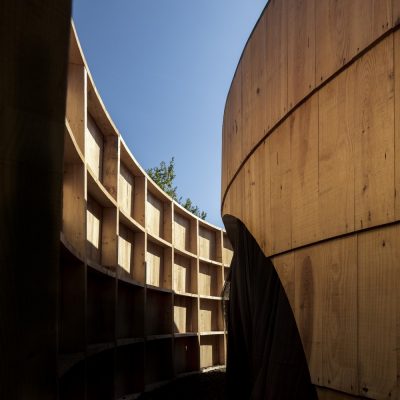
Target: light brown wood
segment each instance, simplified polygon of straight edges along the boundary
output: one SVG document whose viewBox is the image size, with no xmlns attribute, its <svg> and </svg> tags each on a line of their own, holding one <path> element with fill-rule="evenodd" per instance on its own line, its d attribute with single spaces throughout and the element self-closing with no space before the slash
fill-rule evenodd
<svg viewBox="0 0 400 400">
<path fill-rule="evenodd" d="M 197 322 L 197 303 L 198 299 L 196 298 L 180 296 L 174 295 L 174 333 L 181 333 L 196 332 L 198 331 Z"/>
<path fill-rule="evenodd" d="M 400 104 L 400 31 L 397 31 L 394 35 L 394 52 L 395 92 L 394 98 L 395 114 L 394 128 L 395 128 L 394 144 L 395 172 L 395 219 L 398 220 L 400 219 L 400 158 L 399 154 L 400 144 L 400 112 L 398 112 L 398 108 Z M 399 19 L 400 17 L 400 4 L 399 7 Z"/>
<path fill-rule="evenodd" d="M 215 231 L 207 229 L 200 225 L 199 230 L 199 256 L 207 259 L 214 260 L 216 259 L 216 238 Z"/>
<path fill-rule="evenodd" d="M 287 10 L 288 14 L 288 82 L 288 106 L 290 110 L 293 107 L 310 92 L 315 88 L 315 0 L 288 0 Z"/>
<path fill-rule="evenodd" d="M 163 237 L 164 206 L 161 200 L 157 199 L 152 193 L 148 192 L 147 196 L 146 211 L 146 227 L 150 233 L 159 237 Z"/>
<path fill-rule="evenodd" d="M 319 91 L 319 168 L 318 172 L 319 191 L 318 195 L 319 233 L 319 238 L 323 239 L 354 230 L 354 131 L 352 127 L 351 95 L 350 86 L 346 74 L 342 74 Z"/>
<path fill-rule="evenodd" d="M 353 116 L 355 137 L 355 224 L 357 229 L 373 226 L 392 221 L 394 217 L 394 98 L 393 61 L 393 36 L 390 36 L 359 60 L 349 71 L 349 80 L 354 84 L 351 89 L 354 94 Z"/>
<path fill-rule="evenodd" d="M 146 262 L 147 266 L 146 277 L 146 283 L 154 286 L 163 287 L 164 278 L 163 274 L 164 270 L 164 252 L 163 248 L 151 242 L 147 243 L 147 251 Z"/>
<path fill-rule="evenodd" d="M 359 264 L 358 273 L 358 307 L 359 311 L 358 320 L 358 340 L 359 362 L 360 393 L 371 398 L 389 398 L 391 394 L 396 395 L 398 367 L 399 307 L 399 291 L 400 271 L 399 267 L 400 255 L 400 229 L 397 225 L 378 230 L 372 230 L 358 235 L 358 260 Z"/>
<path fill-rule="evenodd" d="M 132 216 L 133 204 L 135 189 L 135 181 L 134 176 L 130 173 L 128 169 L 125 165 L 121 163 L 120 168 L 119 180 L 118 191 L 118 200 L 120 207 L 120 209 L 124 211 L 128 216 Z"/>
<path fill-rule="evenodd" d="M 220 365 L 224 362 L 221 356 L 221 352 L 223 349 L 223 335 L 219 335 L 217 336 L 202 336 L 200 339 L 200 368 L 205 368 Z"/>
<path fill-rule="evenodd" d="M 105 137 L 104 141 L 103 160 L 103 171 L 102 182 L 104 186 L 114 199 L 117 200 L 118 193 L 118 189 L 119 165 L 119 138 L 116 136 L 109 136 L 111 135 Z"/>
<path fill-rule="evenodd" d="M 397 26 L 400 25 L 400 3 L 396 0 L 392 0 L 393 8 L 393 26 Z"/>
<path fill-rule="evenodd" d="M 316 69 L 317 82 L 322 82 L 336 71 L 342 66 L 384 33 L 392 27 L 392 0 L 355 0 L 351 1 L 343 0 L 328 0 L 327 2 L 316 1 Z"/>
<path fill-rule="evenodd" d="M 221 300 L 208 299 L 200 298 L 199 324 L 199 331 L 203 332 L 222 331 L 221 306 Z"/>
<path fill-rule="evenodd" d="M 188 251 L 191 251 L 190 245 L 191 241 L 190 226 L 191 228 L 191 221 L 188 219 L 175 212 L 174 215 L 174 243 L 175 247 Z"/>
<path fill-rule="evenodd" d="M 103 161 L 104 141 L 103 136 L 93 119 L 89 114 L 87 117 L 87 124 L 85 136 L 85 157 L 90 168 L 94 175 L 98 180 L 102 181 L 103 177 Z"/>
<path fill-rule="evenodd" d="M 188 258 L 183 256 L 179 254 L 174 254 L 174 283 L 173 288 L 176 292 L 185 293 L 197 293 L 197 273 L 196 268 L 197 260 Z"/>
<path fill-rule="evenodd" d="M 282 126 L 277 129 L 269 139 L 270 163 L 270 170 L 271 176 L 270 185 L 271 189 L 270 196 L 271 222 L 272 241 L 271 250 L 272 254 L 291 248 L 292 242 L 292 234 L 291 223 L 292 219 L 291 202 L 292 172 L 290 137 L 290 125 L 288 120 Z"/>
<path fill-rule="evenodd" d="M 294 251 L 286 254 L 279 256 L 272 257 L 271 260 L 275 268 L 290 304 L 292 309 L 293 315 L 295 314 L 295 279 L 294 256 Z"/>
<path fill-rule="evenodd" d="M 101 246 L 102 242 L 101 237 L 102 233 L 102 209 L 95 201 L 88 197 L 87 204 L 87 215 L 86 219 L 87 233 L 87 248 L 86 246 L 87 257 L 93 261 L 100 263 L 101 261 Z"/>
<path fill-rule="evenodd" d="M 130 274 L 132 266 L 133 270 L 132 260 L 133 256 L 133 249 L 135 245 L 134 240 L 134 233 L 123 225 L 121 223 L 119 227 L 118 248 L 118 265 Z"/>
<path fill-rule="evenodd" d="M 222 252 L 223 250 L 222 257 L 222 261 L 224 264 L 229 266 L 231 262 L 233 255 L 233 249 L 228 237 L 224 232 L 223 235 L 223 243 Z"/>
<path fill-rule="evenodd" d="M 221 276 L 221 271 L 222 267 L 216 265 L 210 264 L 200 261 L 199 265 L 198 286 L 199 294 L 207 296 L 221 296 L 222 285 Z"/>
<path fill-rule="evenodd" d="M 318 172 L 319 168 L 318 157 L 318 97 L 314 96 L 306 102 L 302 108 L 302 112 L 293 114 L 290 118 L 289 122 L 290 126 L 291 154 L 291 179 L 292 183 L 291 196 L 292 224 L 292 246 L 297 247 L 307 243 L 313 243 L 318 237 L 318 192 L 319 188 L 318 179 Z"/>
</svg>

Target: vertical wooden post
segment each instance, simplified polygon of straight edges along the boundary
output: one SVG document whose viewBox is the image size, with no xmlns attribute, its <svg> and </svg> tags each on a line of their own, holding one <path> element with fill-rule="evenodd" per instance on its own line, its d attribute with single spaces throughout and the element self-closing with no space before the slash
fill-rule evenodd
<svg viewBox="0 0 400 400">
<path fill-rule="evenodd" d="M 63 146 L 64 140 L 67 64 L 71 9 L 71 1 L 34 0 L 27 2 L 5 0 L 1 2 L 0 23 L 0 239 L 0 398 L 42 400 L 57 398 L 57 321 L 59 265 L 59 248 Z"/>
</svg>

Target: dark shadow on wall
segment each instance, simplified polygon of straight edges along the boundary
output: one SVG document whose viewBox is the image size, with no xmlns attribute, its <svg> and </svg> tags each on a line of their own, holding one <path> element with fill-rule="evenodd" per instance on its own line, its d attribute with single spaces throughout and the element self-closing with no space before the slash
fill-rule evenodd
<svg viewBox="0 0 400 400">
<path fill-rule="evenodd" d="M 234 255 L 231 264 L 229 301 L 226 312 L 228 332 L 227 355 L 227 394 L 229 399 L 278 399 L 282 400 L 305 399 L 310 400 L 317 399 L 315 388 L 312 384 L 301 340 L 291 307 L 277 273 L 270 259 L 266 257 L 256 241 L 241 221 L 230 215 L 224 215 L 223 221 L 234 250 Z"/>
</svg>

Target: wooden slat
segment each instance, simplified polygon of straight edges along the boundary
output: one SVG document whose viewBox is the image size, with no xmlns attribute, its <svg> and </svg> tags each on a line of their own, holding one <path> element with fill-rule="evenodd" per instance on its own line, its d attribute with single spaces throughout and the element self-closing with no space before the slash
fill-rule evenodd
<svg viewBox="0 0 400 400">
<path fill-rule="evenodd" d="M 394 52 L 395 82 L 395 145 L 394 149 L 395 159 L 395 219 L 398 220 L 400 219 L 400 113 L 399 109 L 400 101 L 400 31 L 397 31 L 394 35 Z M 399 6 L 399 14 L 400 12 L 400 4 Z"/>
<path fill-rule="evenodd" d="M 349 90 L 346 72 L 339 76 L 319 91 L 319 200 L 319 240 L 348 232 L 354 231 L 354 137 L 352 105 L 352 94 Z"/>
<path fill-rule="evenodd" d="M 316 75 L 318 83 L 323 81 L 331 75 L 390 28 L 392 24 L 392 0 L 329 0 L 327 1 L 316 1 Z"/>
<path fill-rule="evenodd" d="M 295 313 L 295 278 L 294 255 L 294 251 L 286 254 L 278 256 L 273 257 L 272 260 L 273 264 L 285 291 L 293 312 L 293 316 Z"/>
<path fill-rule="evenodd" d="M 190 251 L 190 221 L 179 214 L 174 213 L 174 239 L 173 243 L 175 247 L 185 250 Z"/>
<path fill-rule="evenodd" d="M 163 237 L 163 230 L 164 210 L 163 203 L 152 194 L 150 192 L 147 194 L 146 213 L 146 227 L 150 233 L 159 237 Z"/>
<path fill-rule="evenodd" d="M 216 260 L 216 237 L 215 232 L 207 229 L 203 227 L 199 227 L 199 256 L 205 258 L 212 260 Z"/>
<path fill-rule="evenodd" d="M 315 86 L 315 0 L 288 0 L 288 6 L 287 8 L 288 12 L 288 105 L 290 109 L 308 94 Z"/>
<path fill-rule="evenodd" d="M 321 253 L 318 246 L 311 246 L 295 252 L 295 316 L 296 320 L 309 368 L 312 383 L 321 385 L 323 376 L 322 351 L 322 328 L 323 308 L 322 301 L 325 289 L 324 284 L 325 273 L 321 267 L 323 261 Z"/>
<path fill-rule="evenodd" d="M 87 123 L 85 138 L 85 158 L 90 168 L 94 175 L 98 180 L 102 181 L 103 177 L 103 159 L 104 141 L 103 136 L 92 117 L 88 114 Z"/>
<path fill-rule="evenodd" d="M 400 2 L 397 0 L 392 0 L 393 8 L 393 26 L 397 26 L 400 25 Z"/>
<path fill-rule="evenodd" d="M 322 307 L 323 330 L 322 335 L 322 372 L 323 376 L 322 385 L 351 394 L 358 394 L 357 321 L 357 239 L 356 234 L 345 238 L 333 240 L 322 244 L 317 247 L 322 256 L 320 271 L 324 281 L 322 285 L 323 290 Z"/>
<path fill-rule="evenodd" d="M 226 265 L 230 265 L 233 255 L 233 249 L 228 237 L 225 232 L 224 234 L 223 232 L 223 238 L 222 257 L 222 262 Z"/>
<path fill-rule="evenodd" d="M 132 200 L 134 192 L 135 184 L 135 180 L 133 175 L 129 171 L 127 167 L 122 163 L 120 165 L 120 170 L 118 192 L 118 201 L 120 209 L 124 211 L 127 215 L 132 216 L 133 204 Z"/>
<path fill-rule="evenodd" d="M 129 273 L 131 272 L 131 263 L 133 255 L 134 239 L 134 233 L 124 226 L 125 225 L 120 224 L 119 228 L 118 249 L 118 265 L 122 268 Z"/>
<path fill-rule="evenodd" d="M 262 137 L 266 131 L 267 119 L 266 113 L 267 109 L 267 93 L 268 89 L 266 79 L 266 31 L 265 14 L 260 19 L 253 32 L 252 38 L 248 43 L 244 51 L 241 62 L 242 79 L 241 80 L 242 90 L 242 128 L 240 135 L 242 140 L 241 145 L 241 160 L 249 153 L 254 146 Z M 240 165 L 234 165 L 235 169 Z"/>
<path fill-rule="evenodd" d="M 288 26 L 287 28 L 288 18 L 287 10 L 288 4 L 288 0 L 270 0 L 270 4 L 268 4 L 268 10 L 264 18 L 266 25 L 266 57 L 265 61 L 266 65 L 266 78 L 267 84 L 266 91 L 267 93 L 265 106 L 267 110 L 267 131 L 279 120 L 284 116 L 288 108 L 287 103 L 288 57 Z"/>
<path fill-rule="evenodd" d="M 292 172 L 291 177 L 292 184 L 291 197 L 292 219 L 292 246 L 297 247 L 307 243 L 315 242 L 317 238 L 318 228 L 318 97 L 314 96 L 309 100 L 290 117 L 291 153 Z"/>
<path fill-rule="evenodd" d="M 119 138 L 116 136 L 106 136 L 104 139 L 103 171 L 102 182 L 104 186 L 114 199 L 117 200 L 118 191 L 119 163 Z"/>
<path fill-rule="evenodd" d="M 392 221 L 394 216 L 394 105 L 393 36 L 389 36 L 364 56 L 353 66 L 349 70 L 350 93 L 354 95 L 351 108 L 349 112 L 354 123 L 355 151 L 355 228 L 360 229 Z"/>
<path fill-rule="evenodd" d="M 196 260 L 192 261 L 186 257 L 182 256 L 178 254 L 174 254 L 174 272 L 173 276 L 174 282 L 173 289 L 178 292 L 185 293 L 193 293 L 197 292 L 197 272 L 194 264 Z"/>
<path fill-rule="evenodd" d="M 400 225 L 396 225 L 381 229 L 369 231 L 358 235 L 358 261 L 359 265 L 358 272 L 358 306 L 359 310 L 358 325 L 359 376 L 360 380 L 360 393 L 371 398 L 388 398 L 392 395 L 397 383 L 399 344 L 399 291 L 400 271 L 399 267 L 400 259 Z"/>
<path fill-rule="evenodd" d="M 271 202 L 271 230 L 272 236 L 271 240 L 272 244 L 271 249 L 272 253 L 276 253 L 291 248 L 292 243 L 291 238 L 291 174 L 292 176 L 291 165 L 290 132 L 290 126 L 288 121 L 285 121 L 269 138 L 271 184 L 270 200 Z"/>
<path fill-rule="evenodd" d="M 87 257 L 92 260 L 99 263 L 101 262 L 102 226 L 102 209 L 95 201 L 88 197 L 87 204 L 86 230 L 87 248 Z"/>
<path fill-rule="evenodd" d="M 178 333 L 197 332 L 197 315 L 196 311 L 197 307 L 197 299 L 188 297 L 174 296 L 174 332 Z"/>
<path fill-rule="evenodd" d="M 216 300 L 206 299 L 200 299 L 199 324 L 199 332 L 205 332 L 218 331 L 222 330 L 222 325 L 221 306 L 220 301 Z"/>
<path fill-rule="evenodd" d="M 146 283 L 154 286 L 163 287 L 163 279 L 164 259 L 163 248 L 154 244 L 155 243 L 149 242 L 147 245 L 147 253 L 146 260 L 147 266 Z"/>
<path fill-rule="evenodd" d="M 209 296 L 220 296 L 221 294 L 222 286 L 221 267 L 216 265 L 208 264 L 200 262 L 199 267 L 198 286 L 199 284 L 199 294 Z"/>
</svg>

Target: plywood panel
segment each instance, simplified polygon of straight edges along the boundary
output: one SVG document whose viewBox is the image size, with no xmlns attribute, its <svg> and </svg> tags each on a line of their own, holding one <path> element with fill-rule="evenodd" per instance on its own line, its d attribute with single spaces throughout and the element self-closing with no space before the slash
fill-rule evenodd
<svg viewBox="0 0 400 400">
<path fill-rule="evenodd" d="M 322 362 L 323 386 L 330 387 L 347 393 L 358 394 L 357 309 L 357 237 L 354 235 L 320 244 L 318 248 L 322 255 L 322 259 L 320 275 L 325 280 L 322 284 L 323 291 L 322 308 L 323 327 L 322 336 Z"/>
<path fill-rule="evenodd" d="M 319 223 L 319 238 L 322 239 L 345 233 L 354 231 L 354 128 L 352 107 L 353 97 L 348 80 L 348 75 L 344 72 L 318 92 L 319 100 Z"/>
<path fill-rule="evenodd" d="M 126 271 L 130 274 L 133 254 L 134 238 L 134 233 L 124 226 L 125 225 L 120 224 L 119 228 L 118 249 L 118 265 L 122 267 Z"/>
<path fill-rule="evenodd" d="M 359 306 L 358 333 L 359 365 L 360 393 L 372 398 L 389 398 L 397 384 L 398 331 L 399 302 L 400 260 L 400 227 L 396 225 L 382 229 L 369 231 L 358 235 L 358 263 L 359 290 L 358 301 Z"/>
<path fill-rule="evenodd" d="M 349 71 L 349 81 L 353 84 L 354 102 L 352 107 L 354 124 L 355 138 L 355 229 L 360 229 L 392 221 L 394 216 L 394 92 L 393 49 L 393 36 L 389 36 L 359 60 Z"/>
<path fill-rule="evenodd" d="M 324 293 L 324 272 L 321 267 L 322 265 L 322 257 L 320 252 L 318 246 L 312 246 L 295 252 L 295 316 L 305 354 L 308 364 L 312 382 L 320 386 L 322 382 L 322 324 L 323 310 L 322 301 Z"/>
<path fill-rule="evenodd" d="M 199 322 L 199 332 L 205 332 L 218 331 L 222 330 L 221 300 L 200 299 Z"/>
<path fill-rule="evenodd" d="M 219 365 L 223 364 L 223 359 L 222 355 L 223 347 L 223 335 L 213 336 L 204 336 L 200 338 L 200 368 L 205 368 Z"/>
<path fill-rule="evenodd" d="M 222 262 L 226 265 L 230 265 L 233 255 L 233 249 L 228 237 L 224 232 L 223 234 L 223 239 L 222 258 Z"/>
<path fill-rule="evenodd" d="M 162 201 L 156 198 L 152 193 L 148 192 L 147 196 L 146 211 L 146 227 L 150 233 L 159 237 L 163 237 L 163 229 L 164 209 Z"/>
<path fill-rule="evenodd" d="M 393 26 L 397 26 L 400 25 L 400 2 L 397 0 L 392 0 L 393 8 Z"/>
<path fill-rule="evenodd" d="M 175 253 L 174 258 L 174 282 L 173 289 L 178 292 L 185 293 L 197 293 L 197 281 L 196 260 L 192 260 L 188 258 Z"/>
<path fill-rule="evenodd" d="M 162 247 L 158 246 L 151 242 L 148 242 L 147 247 L 147 255 L 146 260 L 147 266 L 146 283 L 155 286 L 162 287 L 164 278 L 163 274 L 164 264 L 164 252 Z"/>
<path fill-rule="evenodd" d="M 245 157 L 259 140 L 266 134 L 267 117 L 266 113 L 268 104 L 267 99 L 267 93 L 268 89 L 266 79 L 266 15 L 264 14 L 260 19 L 254 30 L 250 41 L 248 42 L 241 59 L 241 66 L 242 76 L 241 80 L 242 88 L 242 129 L 240 133 L 242 139 L 241 148 L 241 160 Z M 235 164 L 235 170 L 239 165 Z"/>
<path fill-rule="evenodd" d="M 101 259 L 101 247 L 102 239 L 101 241 L 102 231 L 102 208 L 95 201 L 88 197 L 87 206 L 87 213 L 86 222 L 87 230 L 86 234 L 87 244 L 87 257 L 93 261 L 100 263 Z"/>
<path fill-rule="evenodd" d="M 199 284 L 199 294 L 203 295 L 212 296 L 220 296 L 222 288 L 222 271 L 221 267 L 216 265 L 200 262 L 199 267 L 198 286 Z"/>
<path fill-rule="evenodd" d="M 295 309 L 295 276 L 294 255 L 294 251 L 283 255 L 276 256 L 271 259 L 275 268 L 290 304 L 294 315 Z"/>
<path fill-rule="evenodd" d="M 120 170 L 118 192 L 118 201 L 120 209 L 128 215 L 132 217 L 133 203 L 133 197 L 135 185 L 135 180 L 133 175 L 129 171 L 127 167 L 122 163 L 120 165 Z"/>
<path fill-rule="evenodd" d="M 291 152 L 292 172 L 291 176 L 292 184 L 291 198 L 292 218 L 292 246 L 297 247 L 307 243 L 315 242 L 317 238 L 318 228 L 318 96 L 314 96 L 295 111 L 290 118 Z"/>
<path fill-rule="evenodd" d="M 104 139 L 103 161 L 102 182 L 104 186 L 114 199 L 117 200 L 118 189 L 119 165 L 119 138 L 116 136 L 106 136 Z"/>
<path fill-rule="evenodd" d="M 199 229 L 199 256 L 205 258 L 212 260 L 216 260 L 216 237 L 215 232 L 200 226 Z"/>
<path fill-rule="evenodd" d="M 88 114 L 87 122 L 87 126 L 85 136 L 85 158 L 89 167 L 93 173 L 95 177 L 101 181 L 103 177 L 102 175 L 103 169 L 103 159 L 104 141 L 103 136 L 92 117 Z"/>
<path fill-rule="evenodd" d="M 118 248 L 116 229 L 117 227 L 117 217 L 116 208 L 104 208 L 103 211 L 102 239 L 102 254 L 101 263 L 106 266 L 112 267 L 116 267 L 118 260 L 117 252 Z"/>
<path fill-rule="evenodd" d="M 296 105 L 302 99 L 315 88 L 315 0 L 287 0 L 288 2 L 288 35 L 288 101 L 289 109 Z"/>
<path fill-rule="evenodd" d="M 86 72 L 83 65 L 68 63 L 68 83 L 67 88 L 66 111 L 66 118 L 78 145 L 81 151 L 84 152 L 84 148 L 86 101 L 85 95 L 86 79 Z"/>
<path fill-rule="evenodd" d="M 186 297 L 180 296 L 174 296 L 174 332 L 178 333 L 197 332 L 197 298 Z"/>
<path fill-rule="evenodd" d="M 322 82 L 336 71 L 390 28 L 392 24 L 392 0 L 329 0 L 324 2 L 316 1 L 316 66 L 317 82 Z"/>
<path fill-rule="evenodd" d="M 186 218 L 177 213 L 174 213 L 174 240 L 173 242 L 175 247 L 185 250 L 190 251 L 190 245 L 191 241 L 190 232 L 190 221 Z"/>
<path fill-rule="evenodd" d="M 395 165 L 395 219 L 398 220 L 400 219 L 400 149 L 400 112 L 399 108 L 400 100 L 400 31 L 397 31 L 394 35 L 394 52 L 395 82 L 395 145 L 394 149 Z M 399 14 L 400 12 L 400 3 L 399 5 Z"/>
<path fill-rule="evenodd" d="M 271 0 L 268 5 L 268 10 L 265 15 L 266 25 L 266 56 L 265 60 L 266 66 L 267 96 L 265 105 L 267 109 L 267 130 L 273 127 L 275 123 L 281 119 L 286 113 L 288 108 L 287 103 L 288 61 L 288 16 L 288 0 Z"/>
<path fill-rule="evenodd" d="M 270 194 L 271 208 L 271 228 L 272 236 L 271 240 L 272 244 L 271 249 L 272 253 L 276 253 L 291 248 L 291 173 L 290 127 L 287 120 L 270 136 L 269 144 L 270 156 L 271 190 Z"/>
</svg>

